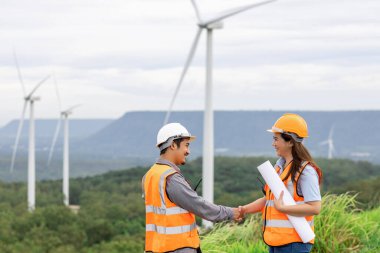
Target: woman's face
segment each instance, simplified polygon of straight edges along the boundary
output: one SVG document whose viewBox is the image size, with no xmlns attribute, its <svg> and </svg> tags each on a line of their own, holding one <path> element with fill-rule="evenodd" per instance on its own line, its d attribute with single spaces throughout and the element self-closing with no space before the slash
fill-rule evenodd
<svg viewBox="0 0 380 253">
<path fill-rule="evenodd" d="M 277 156 L 284 157 L 285 157 L 291 154 L 293 145 L 289 140 L 288 142 L 283 139 L 280 133 L 274 133 L 273 138 L 272 146 L 275 148 Z"/>
</svg>

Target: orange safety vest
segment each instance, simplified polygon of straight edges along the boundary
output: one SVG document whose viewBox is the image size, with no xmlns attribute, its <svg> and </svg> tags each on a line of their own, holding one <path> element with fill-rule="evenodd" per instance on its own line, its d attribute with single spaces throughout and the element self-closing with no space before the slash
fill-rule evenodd
<svg viewBox="0 0 380 253">
<path fill-rule="evenodd" d="M 295 229 L 288 219 L 286 214 L 279 212 L 274 206 L 273 200 L 275 199 L 274 195 L 269 188 L 267 184 L 265 187 L 266 195 L 266 204 L 262 211 L 263 227 L 263 239 L 266 244 L 270 246 L 280 246 L 295 242 L 302 242 L 302 241 Z M 297 192 L 297 184 L 299 177 L 305 168 L 309 163 L 316 170 L 318 175 L 321 176 L 320 169 L 314 166 L 308 162 L 303 162 L 300 169 L 299 173 L 297 173 L 295 178 L 295 182 L 292 181 L 290 176 L 284 181 L 285 178 L 289 171 L 291 167 L 291 162 L 284 170 L 280 176 L 281 180 L 284 182 L 285 186 L 293 197 L 297 205 L 298 204 L 303 204 L 304 200 L 303 196 L 299 196 Z M 306 219 L 310 225 L 314 232 L 314 221 L 313 216 L 305 216 Z M 277 167 L 277 172 L 278 174 L 281 168 Z M 312 240 L 308 243 L 314 243 L 314 240 Z"/>
<path fill-rule="evenodd" d="M 192 248 L 197 249 L 200 245 L 200 241 L 196 225 L 195 215 L 179 207 L 168 198 L 166 191 L 166 183 L 167 177 L 177 172 L 176 170 L 168 165 L 154 164 L 144 176 L 142 181 L 145 198 L 146 216 L 146 229 L 145 252 L 168 252 L 183 248 Z"/>
</svg>

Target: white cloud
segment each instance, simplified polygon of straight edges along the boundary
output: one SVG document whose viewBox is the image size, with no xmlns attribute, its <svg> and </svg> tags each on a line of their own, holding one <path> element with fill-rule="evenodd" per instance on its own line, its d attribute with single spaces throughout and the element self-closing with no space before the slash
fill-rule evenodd
<svg viewBox="0 0 380 253">
<path fill-rule="evenodd" d="M 22 103 L 21 92 L 12 57 L 12 45 L 16 48 L 25 83 L 31 87 L 52 70 L 56 72 L 63 99 L 67 104 L 84 103 L 83 107 L 77 110 L 74 117 L 117 117 L 130 110 L 165 110 L 173 93 L 196 30 L 196 18 L 190 1 L 158 0 L 110 0 L 75 0 L 63 1 L 42 0 L 32 1 L 21 0 L 3 2 L 0 11 L 0 95 L 0 125 L 18 117 Z M 323 110 L 344 109 L 380 109 L 380 103 L 378 97 L 380 77 L 378 73 L 380 58 L 380 2 L 376 0 L 315 1 L 290 0 L 280 1 L 243 13 L 224 22 L 225 28 L 214 32 L 214 49 L 215 109 L 294 109 Z M 176 109 L 202 109 L 204 96 L 205 33 L 203 34 L 193 63 L 175 105 Z M 51 81 L 38 91 L 42 98 L 38 106 L 38 117 L 54 117 L 56 108 L 55 94 Z M 248 0 L 198 0 L 202 13 L 208 14 L 252 2 Z"/>
</svg>

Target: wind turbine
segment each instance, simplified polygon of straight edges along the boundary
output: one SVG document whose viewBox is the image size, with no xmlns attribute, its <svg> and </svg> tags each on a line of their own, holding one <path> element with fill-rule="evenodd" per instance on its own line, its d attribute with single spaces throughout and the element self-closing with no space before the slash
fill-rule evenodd
<svg viewBox="0 0 380 253">
<path fill-rule="evenodd" d="M 172 99 L 165 117 L 164 124 L 168 123 L 173 106 L 185 76 L 194 56 L 201 34 L 203 30 L 207 31 L 206 75 L 205 102 L 203 138 L 203 165 L 202 176 L 203 180 L 202 184 L 203 192 L 203 197 L 210 202 L 214 202 L 214 131 L 214 127 L 212 95 L 212 77 L 213 63 L 212 58 L 213 52 L 212 44 L 213 46 L 213 30 L 223 28 L 223 24 L 222 21 L 227 18 L 248 10 L 257 7 L 276 1 L 277 0 L 272 0 L 264 1 L 259 3 L 251 4 L 228 10 L 209 18 L 202 17 L 197 4 L 195 0 L 191 0 L 196 14 L 198 22 L 198 29 L 187 59 L 186 61 Z M 207 227 L 213 226 L 211 222 L 203 220 L 203 225 Z"/>
<path fill-rule="evenodd" d="M 76 105 L 62 111 L 61 106 L 61 101 L 57 84 L 55 77 L 54 80 L 58 100 L 59 108 L 59 118 L 56 127 L 54 135 L 50 149 L 48 158 L 47 167 L 50 165 L 55 146 L 58 136 L 62 122 L 64 120 L 64 132 L 63 139 L 64 137 L 63 158 L 63 189 L 62 187 L 64 199 L 63 201 L 66 206 L 69 206 L 69 121 L 68 117 L 72 114 L 74 109 L 81 105 Z"/>
<path fill-rule="evenodd" d="M 332 127 L 330 129 L 328 139 L 322 142 L 320 142 L 320 145 L 328 145 L 328 159 L 332 159 L 333 158 L 333 154 L 335 151 L 333 140 L 332 135 L 333 137 L 334 125 L 332 125 Z"/>
<path fill-rule="evenodd" d="M 28 161 L 28 210 L 32 212 L 35 208 L 35 136 L 34 113 L 34 103 L 40 100 L 40 97 L 34 96 L 34 94 L 37 90 L 50 76 L 48 76 L 43 79 L 33 88 L 31 92 L 27 94 L 23 81 L 20 68 L 19 67 L 15 51 L 13 51 L 14 58 L 17 70 L 20 83 L 22 87 L 24 103 L 15 141 L 13 148 L 12 160 L 10 169 L 11 173 L 13 172 L 19 141 L 22 129 L 26 111 L 28 104 L 30 108 L 29 125 L 29 138 Z"/>
</svg>

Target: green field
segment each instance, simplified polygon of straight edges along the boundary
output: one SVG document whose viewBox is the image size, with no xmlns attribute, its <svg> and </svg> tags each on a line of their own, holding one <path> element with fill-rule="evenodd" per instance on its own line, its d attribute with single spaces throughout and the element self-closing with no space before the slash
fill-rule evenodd
<svg viewBox="0 0 380 253">
<path fill-rule="evenodd" d="M 144 202 L 141 197 L 141 179 L 148 168 L 140 167 L 122 171 L 117 171 L 93 177 L 74 179 L 70 181 L 71 204 L 80 205 L 80 212 L 77 215 L 62 205 L 61 181 L 45 181 L 37 183 L 36 208 L 35 213 L 28 213 L 26 203 L 26 183 L 0 183 L 0 253 L 18 253 L 22 252 L 35 253 L 123 253 L 143 252 L 145 224 Z M 323 188 L 324 194 L 322 212 L 316 218 L 316 244 L 313 252 L 379 252 L 379 226 L 380 212 L 378 183 L 380 178 L 380 166 L 364 162 L 355 162 L 347 160 L 322 160 L 317 160 L 324 172 L 325 178 Z M 261 196 L 260 186 L 257 182 L 258 171 L 254 168 L 269 158 L 261 157 L 217 157 L 215 161 L 215 203 L 233 206 L 245 204 Z M 247 218 L 244 224 L 222 223 L 217 225 L 214 231 L 202 234 L 202 247 L 205 252 L 268 252 L 261 239 L 259 215 L 254 215 Z M 183 173 L 193 186 L 200 178 L 202 161 L 198 158 L 183 167 Z M 353 193 L 346 194 L 347 190 Z"/>
</svg>

